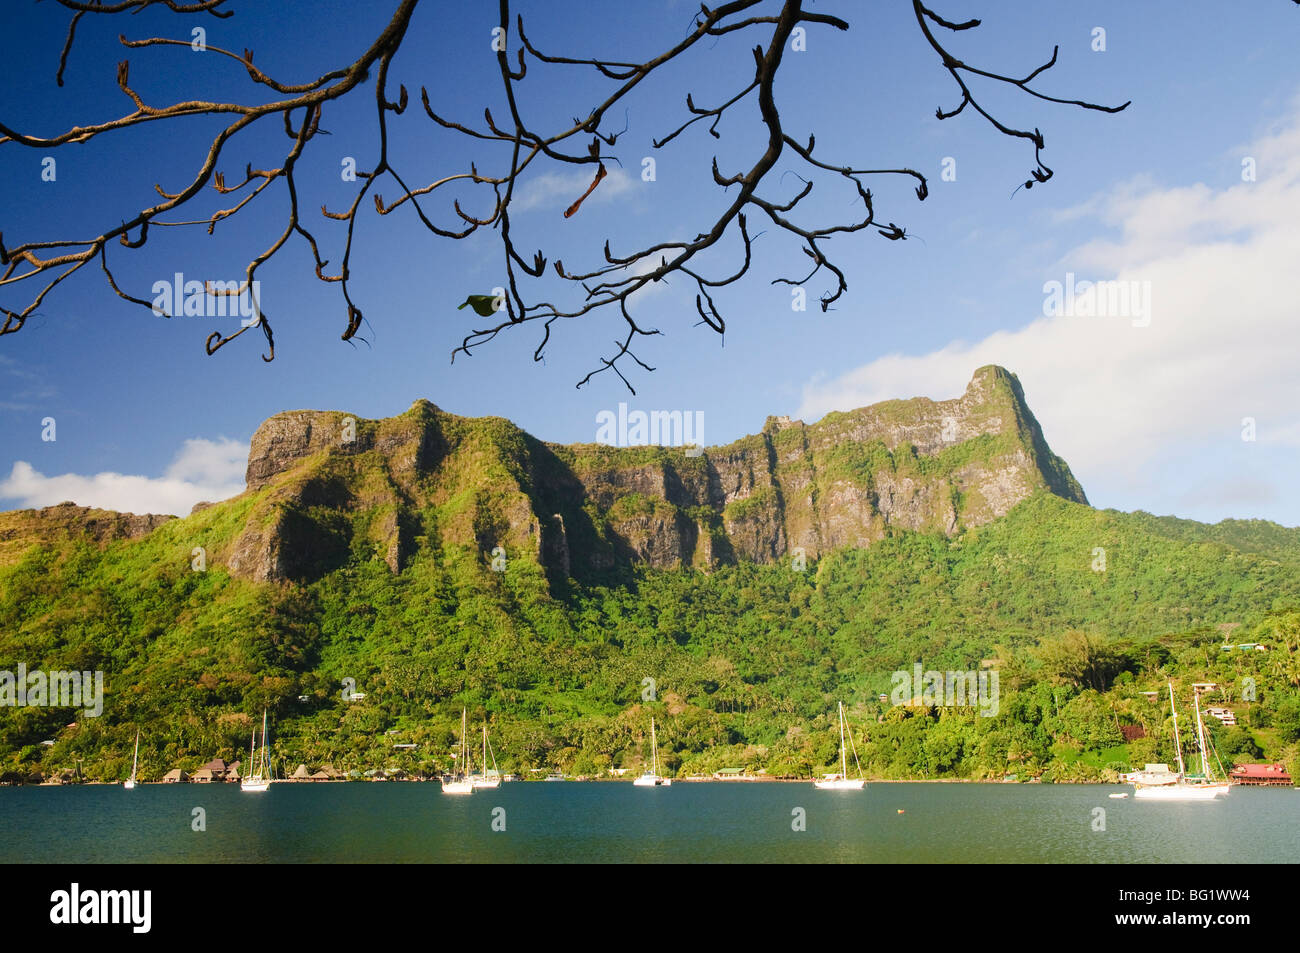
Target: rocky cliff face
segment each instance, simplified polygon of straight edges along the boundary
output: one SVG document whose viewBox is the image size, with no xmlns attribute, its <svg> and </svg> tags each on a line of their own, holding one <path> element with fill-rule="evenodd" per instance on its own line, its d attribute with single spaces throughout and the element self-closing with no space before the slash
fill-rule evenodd
<svg viewBox="0 0 1300 953">
<path fill-rule="evenodd" d="M 5 515 L 9 517 L 23 517 L 0 529 L 0 538 L 13 538 L 25 528 L 29 531 L 51 535 L 62 533 L 81 535 L 101 543 L 116 540 L 137 538 L 148 534 L 159 526 L 175 517 L 167 515 L 122 513 L 79 506 L 71 501 L 36 510 L 18 511 Z"/>
<path fill-rule="evenodd" d="M 255 433 L 247 470 L 248 491 L 260 495 L 252 517 L 229 552 L 229 567 L 240 575 L 269 580 L 310 576 L 361 554 L 383 559 L 395 572 L 418 546 L 470 546 L 487 564 L 496 555 L 539 561 L 555 574 L 582 576 L 639 561 L 658 567 L 709 566 L 738 559 L 769 563 L 801 550 L 809 559 L 836 547 L 869 545 L 894 529 L 950 534 L 997 518 L 1041 488 L 1084 504 L 1087 500 L 1065 463 L 1050 452 L 1013 374 L 992 365 L 976 372 L 962 397 L 947 401 L 901 400 L 828 416 L 816 424 L 770 417 L 760 433 L 691 457 L 681 448 L 546 445 L 503 420 L 457 418 L 422 400 L 400 417 L 371 422 L 336 412 L 294 411 L 273 416 Z"/>
<path fill-rule="evenodd" d="M 997 366 L 979 368 L 961 397 L 940 403 L 923 398 L 887 402 L 847 413 L 832 413 L 814 426 L 783 418 L 769 418 L 761 433 L 690 459 L 681 451 L 664 451 L 658 460 L 619 465 L 617 452 L 583 446 L 570 449 L 587 497 L 608 510 L 611 535 L 626 540 L 636 556 L 658 566 L 732 558 L 768 563 L 799 549 L 808 557 L 842 546 L 867 546 L 892 529 L 952 533 L 995 519 L 1040 488 L 1084 504 L 1087 500 L 1065 463 L 1050 452 L 1015 376 Z M 610 501 L 630 496 L 666 502 L 655 523 L 624 517 Z M 699 552 L 708 524 L 718 527 L 711 553 Z M 679 517 L 705 511 L 692 523 Z"/>
<path fill-rule="evenodd" d="M 738 560 L 768 563 L 801 553 L 809 558 L 838 547 L 868 546 L 895 529 L 951 534 L 995 519 L 1041 489 L 1084 504 L 1087 500 L 1065 464 L 1050 451 L 1013 374 L 991 365 L 977 370 L 962 396 L 949 401 L 899 400 L 828 416 L 815 424 L 770 417 L 760 433 L 689 456 L 684 448 L 546 444 L 501 418 L 461 418 L 420 400 L 401 416 L 372 421 L 333 411 L 290 411 L 265 420 L 251 442 L 246 493 L 232 501 L 198 507 L 190 519 L 220 522 L 211 510 L 241 506 L 237 532 L 212 545 L 214 561 L 238 576 L 263 581 L 311 579 L 356 559 L 380 559 L 395 573 L 420 549 L 467 551 L 489 568 L 503 559 L 539 562 L 552 577 L 586 579 L 633 564 L 709 567 Z M 22 525 L 79 526 L 97 539 L 147 533 L 164 518 L 68 511 L 66 505 L 30 514 Z"/>
</svg>

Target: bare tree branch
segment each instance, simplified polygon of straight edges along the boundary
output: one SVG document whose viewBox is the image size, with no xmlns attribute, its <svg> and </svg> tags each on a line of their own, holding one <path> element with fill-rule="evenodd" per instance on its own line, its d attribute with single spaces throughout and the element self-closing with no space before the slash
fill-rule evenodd
<svg viewBox="0 0 1300 953">
<path fill-rule="evenodd" d="M 791 135 L 776 98 L 775 82 L 796 28 L 851 29 L 847 19 L 804 8 L 804 0 L 730 0 L 713 8 L 702 4 L 685 36 L 657 55 L 640 62 L 548 51 L 526 34 L 522 14 L 513 18 L 517 41 L 512 55 L 505 40 L 512 25 L 509 0 L 498 0 L 496 61 L 507 114 L 501 122 L 485 107 L 481 124 L 446 117 L 436 111 L 426 85 L 419 96 L 428 120 L 492 153 L 481 171 L 478 160 L 412 185 L 391 163 L 389 148 L 390 117 L 404 114 L 409 98 L 405 85 L 389 90 L 389 72 L 421 0 L 396 0 L 392 18 L 355 61 L 299 83 L 272 77 L 255 65 L 252 50 L 205 49 L 243 68 L 252 82 L 276 95 L 270 102 L 227 102 L 193 99 L 152 106 L 130 86 L 130 61 L 119 63 L 115 82 L 132 107 L 122 115 L 41 136 L 0 121 L 0 146 L 53 150 L 151 123 L 197 116 L 229 116 L 189 181 L 173 192 L 154 184 L 161 201 L 87 238 L 21 241 L 7 248 L 0 233 L 0 292 L 21 282 L 44 283 L 25 307 L 1 309 L 0 335 L 17 332 L 57 285 L 96 257 L 112 291 L 127 302 L 151 308 L 155 305 L 122 289 L 110 269 L 108 244 L 136 250 L 146 244 L 152 228 L 205 227 L 209 234 L 283 182 L 288 203 L 285 227 L 247 266 L 239 291 L 208 289 L 209 294 L 255 294 L 257 272 L 296 234 L 311 250 L 316 278 L 339 287 L 347 317 L 342 340 L 353 340 L 366 319 L 349 286 L 357 217 L 368 194 L 380 217 L 407 207 L 435 238 L 464 239 L 485 226 L 498 231 L 502 254 L 503 305 L 484 327 L 468 331 L 451 356 L 469 355 L 508 328 L 538 322 L 541 334 L 533 359 L 543 359 L 554 323 L 614 309 L 623 323 L 613 354 L 578 382 L 579 387 L 608 370 L 633 389 L 618 364 L 626 358 L 651 371 L 632 349 L 638 339 L 661 333 L 635 317 L 638 293 L 678 273 L 694 285 L 698 322 L 723 335 L 727 327 L 717 292 L 742 280 L 751 269 L 753 240 L 746 213 L 755 210 L 796 242 L 812 264 L 806 276 L 771 278 L 773 284 L 803 285 L 825 270 L 832 284 L 820 297 L 823 312 L 848 291 L 847 277 L 824 253 L 830 238 L 872 230 L 891 242 L 909 238 L 903 226 L 878 223 L 869 181 L 881 177 L 913 179 L 918 201 L 928 198 L 926 177 L 910 167 L 864 167 L 815 155 L 815 135 Z M 708 173 L 730 201 L 688 240 L 659 240 L 617 256 L 605 241 L 602 265 L 572 271 L 556 258 L 552 273 L 574 288 L 574 302 L 529 301 L 530 283 L 548 276 L 544 251 L 522 252 L 512 232 L 511 210 L 517 188 L 541 162 L 592 167 L 593 180 L 563 214 L 571 219 L 602 183 L 623 130 L 606 127 L 611 111 L 706 38 L 757 31 L 763 41 L 752 46 L 753 74 L 717 106 L 699 106 L 688 90 L 683 121 L 651 143 L 665 149 L 705 119 L 710 137 L 721 139 L 720 124 L 733 107 L 754 95 L 767 143 L 745 168 L 724 174 L 714 156 Z M 324 109 L 355 92 L 374 72 L 377 155 L 371 167 L 356 170 L 357 192 L 340 212 L 321 205 L 324 220 L 344 223 L 340 263 L 333 273 L 317 239 L 302 220 L 295 165 L 318 134 Z M 1045 94 L 1031 85 L 1056 64 L 1057 54 L 1021 78 L 964 63 L 938 42 L 934 29 L 965 33 L 981 25 L 978 19 L 955 23 L 915 0 L 912 9 L 923 37 L 957 85 L 961 100 L 938 119 L 953 118 L 970 106 L 1001 134 L 1033 143 L 1035 166 L 1023 187 L 1048 181 L 1054 172 L 1042 162 L 1043 135 L 1003 123 L 977 101 L 970 78 L 1010 85 L 1039 101 L 1113 113 L 1125 109 Z M 615 86 L 594 106 L 554 131 L 534 128 L 521 109 L 516 91 L 530 66 L 585 70 Z M 247 162 L 242 180 L 230 186 L 219 169 L 232 139 L 252 125 L 277 116 L 291 144 L 277 168 L 255 169 Z M 229 17 L 228 0 L 122 0 L 116 3 L 56 1 L 72 13 L 55 80 L 61 86 L 79 22 L 84 16 L 135 13 L 155 5 L 175 13 Z M 801 204 L 824 180 L 851 187 L 852 209 L 841 222 L 809 222 Z M 453 224 L 438 223 L 424 204 L 452 186 L 490 197 L 480 209 L 468 211 L 457 194 L 447 204 Z M 213 332 L 204 345 L 210 355 L 254 326 L 262 329 L 272 361 L 275 347 L 270 322 L 256 301 L 256 320 L 228 334 Z M 220 195 L 242 193 L 232 204 L 205 215 L 168 218 L 210 187 Z M 802 188 L 778 197 L 767 176 L 786 157 L 803 167 Z M 137 39 L 118 38 L 128 51 L 190 47 L 190 41 L 159 36 Z M 702 261 L 726 239 L 735 244 L 735 263 L 715 274 Z M 386 202 L 377 184 L 389 176 L 398 193 Z"/>
</svg>

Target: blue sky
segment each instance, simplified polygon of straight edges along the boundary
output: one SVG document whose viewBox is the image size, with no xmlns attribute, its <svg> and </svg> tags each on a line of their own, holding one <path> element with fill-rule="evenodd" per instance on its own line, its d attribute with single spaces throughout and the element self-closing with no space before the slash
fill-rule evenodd
<svg viewBox="0 0 1300 953">
<path fill-rule="evenodd" d="M 788 51 L 775 90 L 785 129 L 800 142 L 815 132 L 819 159 L 865 167 L 912 166 L 930 177 L 930 198 L 918 203 L 908 182 L 882 176 L 873 184 L 878 219 L 902 224 L 916 240 L 889 242 L 870 232 L 835 238 L 826 248 L 848 277 L 850 290 L 824 315 L 814 301 L 828 286 L 821 276 L 808 283 L 809 310 L 792 311 L 790 289 L 769 280 L 808 270 L 797 240 L 757 221 L 752 273 L 717 296 L 728 324 L 725 339 L 697 324 L 690 287 L 679 278 L 632 304 L 639 321 L 664 333 L 636 348 L 653 373 L 628 365 L 635 397 L 610 373 L 574 388 L 623 334 L 616 312 L 557 324 L 542 364 L 531 361 L 540 329 L 516 327 L 453 366 L 449 353 L 480 320 L 455 305 L 500 283 L 501 243 L 489 230 L 460 243 L 429 235 L 407 210 L 360 216 L 351 273 L 370 344 L 341 342 L 347 316 L 336 286 L 318 282 L 297 238 L 260 272 L 263 305 L 276 330 L 276 361 L 266 364 L 256 330 L 208 358 L 202 344 L 210 331 L 236 329 L 231 319 L 155 316 L 112 295 L 98 269 L 87 268 L 53 293 L 20 333 L 0 338 L 0 507 L 63 501 L 180 514 L 194 501 L 239 491 L 247 441 L 262 419 L 284 409 L 317 408 L 388 417 L 423 397 L 456 414 L 506 416 L 543 440 L 593 441 L 598 413 L 618 407 L 702 411 L 709 445 L 757 431 L 769 413 L 816 418 L 889 397 L 956 397 L 978 365 L 997 362 L 1018 373 L 1050 444 L 1070 463 L 1094 505 L 1201 518 L 1260 517 L 1300 526 L 1300 497 L 1287 486 L 1300 465 L 1300 381 L 1292 279 L 1300 246 L 1300 81 L 1293 70 L 1300 11 L 1286 0 L 1241 5 L 1201 2 L 1046 4 L 993 0 L 936 5 L 948 20 L 982 16 L 985 25 L 950 40 L 951 50 L 970 64 L 1023 76 L 1060 47 L 1059 63 L 1034 85 L 1048 94 L 1132 106 L 1115 116 L 1042 102 L 983 83 L 975 91 L 1005 122 L 1044 131 L 1053 181 L 1012 195 L 1033 165 L 1032 148 L 999 135 L 973 112 L 939 123 L 934 111 L 957 104 L 955 86 L 919 33 L 908 4 L 809 3 L 808 7 L 849 19 L 848 33 L 810 25 L 806 51 Z M 198 24 L 212 46 L 254 50 L 259 68 L 295 83 L 351 61 L 384 25 L 393 3 L 257 3 L 231 0 L 228 21 L 161 13 L 82 19 L 62 90 L 52 82 L 69 16 L 49 3 L 8 8 L 3 46 L 13 81 L 0 121 L 37 136 L 129 111 L 113 80 L 117 60 L 130 57 L 132 85 L 149 103 L 262 96 L 236 62 L 180 47 L 123 51 L 116 35 L 186 38 Z M 726 115 L 714 140 L 700 122 L 660 151 L 650 144 L 686 118 L 685 94 L 712 106 L 752 78 L 751 47 L 767 38 L 761 27 L 701 44 L 627 100 L 627 129 L 612 152 L 623 162 L 570 220 L 561 212 L 585 188 L 590 173 L 539 163 L 521 183 L 512 229 L 522 251 L 540 247 L 573 270 L 599 266 L 606 237 L 617 252 L 707 229 L 727 200 L 708 171 L 748 169 L 766 140 L 752 95 Z M 220 120 L 149 125 L 52 151 L 0 144 L 0 226 L 6 243 L 96 234 L 192 178 Z M 440 114 L 480 126 L 484 104 L 506 115 L 490 43 L 495 4 L 428 4 L 417 13 L 390 80 L 411 90 L 412 108 L 389 121 L 393 162 L 409 182 L 424 184 L 475 163 L 498 172 L 508 156 L 434 127 L 418 104 L 422 84 Z M 139 297 L 178 271 L 196 279 L 233 280 L 283 229 L 288 199 L 279 184 L 215 230 L 156 229 L 142 250 L 110 249 L 118 281 Z M 549 52 L 636 61 L 658 53 L 688 32 L 694 3 L 521 3 L 529 38 Z M 298 170 L 304 212 L 333 266 L 341 256 L 343 227 L 318 215 L 347 206 L 357 186 L 338 174 L 345 156 L 367 169 L 376 155 L 372 81 L 329 109 Z M 554 129 L 600 102 L 614 85 L 587 68 L 530 64 L 520 103 L 536 128 Z M 1044 314 L 1045 283 L 1116 279 L 1150 291 L 1150 320 Z M 288 141 L 272 120 L 235 138 L 219 167 L 237 182 L 245 165 L 276 167 Z M 851 213 L 851 193 L 823 174 L 801 221 L 820 224 Z M 787 152 L 762 192 L 785 202 L 810 170 Z M 428 205 L 449 226 L 451 196 L 480 211 L 485 200 L 464 188 Z M 709 260 L 716 275 L 733 269 L 740 248 L 734 232 Z M 0 304 L 20 309 L 32 291 L 28 283 L 0 287 Z M 309 11 L 310 29 L 289 26 L 285 10 Z M 191 215 L 199 219 L 219 206 L 211 189 Z M 45 156 L 58 160 L 55 182 L 40 179 Z M 640 179 L 643 156 L 656 158 L 655 181 Z M 44 418 L 56 419 L 57 440 L 41 440 Z M 955 159 L 956 180 L 941 180 L 945 158 Z M 400 191 L 390 179 L 377 188 L 390 202 Z M 1095 27 L 1105 29 L 1105 51 L 1093 50 Z"/>
</svg>

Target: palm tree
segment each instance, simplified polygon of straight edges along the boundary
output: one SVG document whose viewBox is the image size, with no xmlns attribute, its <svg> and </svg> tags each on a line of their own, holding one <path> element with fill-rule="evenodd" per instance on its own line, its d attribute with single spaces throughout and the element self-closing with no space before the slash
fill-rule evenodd
<svg viewBox="0 0 1300 953">
<path fill-rule="evenodd" d="M 1300 686 L 1300 612 L 1290 612 L 1273 620 L 1273 635 L 1277 641 L 1269 661 L 1272 674 L 1293 686 Z"/>
</svg>

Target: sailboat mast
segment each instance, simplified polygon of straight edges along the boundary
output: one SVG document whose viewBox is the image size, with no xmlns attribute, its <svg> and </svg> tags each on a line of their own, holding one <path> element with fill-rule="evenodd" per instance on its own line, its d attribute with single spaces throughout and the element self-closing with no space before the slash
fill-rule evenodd
<svg viewBox="0 0 1300 953">
<path fill-rule="evenodd" d="M 138 749 L 139 737 L 140 733 L 138 728 L 135 743 L 135 749 L 133 759 L 133 766 L 131 775 L 131 779 L 134 781 L 136 776 L 138 765 Z"/>
<path fill-rule="evenodd" d="M 483 758 L 482 762 L 483 768 L 483 774 L 486 778 L 487 770 L 487 742 L 486 719 L 486 715 L 483 730 Z"/>
<path fill-rule="evenodd" d="M 845 740 L 845 728 L 842 702 L 838 702 L 838 711 L 840 724 L 841 742 L 841 761 L 842 765 L 841 776 L 847 779 Z"/>
<path fill-rule="evenodd" d="M 1171 680 L 1168 684 L 1169 693 L 1171 701 L 1171 710 L 1173 717 L 1173 731 L 1180 777 L 1185 774 L 1185 768 L 1181 752 L 1181 746 L 1179 738 L 1178 729 L 1175 699 Z"/>
<path fill-rule="evenodd" d="M 657 744 L 654 719 L 652 717 L 652 774 L 657 777 Z"/>
<path fill-rule="evenodd" d="M 1208 763 L 1207 748 L 1204 724 L 1199 707 L 1199 694 L 1193 685 L 1195 713 L 1197 721 L 1198 741 L 1202 766 L 1202 775 L 1207 778 L 1211 777 Z"/>
<path fill-rule="evenodd" d="M 262 755 L 263 767 L 267 768 L 259 773 L 264 777 L 269 777 L 269 757 L 267 747 L 267 713 L 265 708 L 262 729 Z"/>
</svg>

